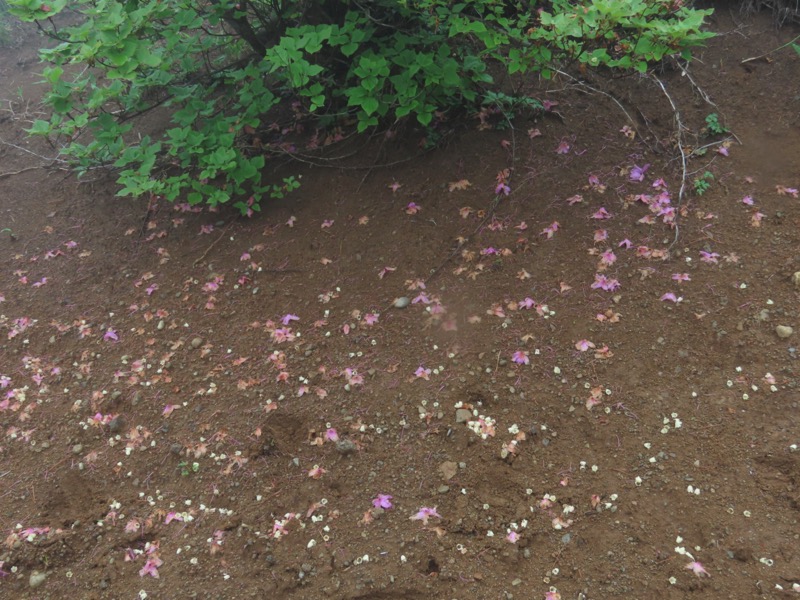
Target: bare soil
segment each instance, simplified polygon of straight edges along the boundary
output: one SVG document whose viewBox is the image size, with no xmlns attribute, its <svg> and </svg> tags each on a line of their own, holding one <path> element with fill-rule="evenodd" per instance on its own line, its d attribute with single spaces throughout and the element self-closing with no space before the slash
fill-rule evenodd
<svg viewBox="0 0 800 600">
<path fill-rule="evenodd" d="M 529 84 L 528 93 L 551 102 L 537 121 L 487 115 L 441 126 L 448 134 L 439 149 L 421 153 L 417 131 L 370 142 L 348 159 L 328 163 L 323 157 L 354 151 L 350 141 L 326 154 L 304 151 L 308 165 L 273 161 L 274 174 L 302 174 L 302 188 L 253 217 L 117 198 L 112 178 L 97 171 L 80 182 L 49 160 L 54 151 L 22 132 L 40 109 L 36 33 L 20 28 L 0 60 L 0 229 L 0 322 L 0 598 L 398 598 L 780 598 L 800 591 L 800 445 L 798 376 L 800 228 L 800 58 L 788 48 L 746 63 L 798 35 L 792 25 L 777 29 L 768 14 L 745 19 L 721 6 L 711 25 L 718 33 L 685 74 L 673 66 L 653 78 L 595 79 L 591 90 L 564 76 Z M 711 112 L 729 133 L 703 131 Z M 712 173 L 706 193 L 696 194 L 694 179 Z M 496 196 L 499 175 L 511 192 Z"/>
</svg>

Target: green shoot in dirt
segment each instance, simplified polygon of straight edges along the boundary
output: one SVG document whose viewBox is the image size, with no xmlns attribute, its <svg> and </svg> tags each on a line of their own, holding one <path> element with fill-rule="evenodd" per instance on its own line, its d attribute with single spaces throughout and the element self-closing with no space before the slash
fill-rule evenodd
<svg viewBox="0 0 800 600">
<path fill-rule="evenodd" d="M 194 473 L 198 473 L 200 469 L 199 463 L 195 462 L 190 464 L 186 461 L 181 461 L 178 465 L 180 472 L 182 476 L 188 476 Z"/>
<path fill-rule="evenodd" d="M 708 133 L 716 135 L 720 135 L 729 132 L 728 128 L 723 126 L 719 121 L 719 116 L 715 113 L 710 113 L 705 119 L 706 126 L 705 128 Z"/>
<path fill-rule="evenodd" d="M 712 173 L 706 170 L 703 174 L 697 177 L 693 181 L 693 185 L 696 196 L 702 196 L 710 187 L 714 179 L 714 177 Z"/>
<path fill-rule="evenodd" d="M 449 0 L 373 0 L 366 4 L 355 0 L 252 0 L 244 3 L 233 0 L 49 0 L 0 0 L 9 3 L 11 14 L 36 23 L 56 44 L 41 51 L 50 117 L 34 121 L 29 133 L 47 137 L 80 174 L 101 165 L 117 170 L 121 196 L 146 196 L 214 205 L 232 202 L 245 215 L 258 210 L 261 199 L 281 197 L 297 186 L 296 179 L 275 180 L 271 166 L 298 152 L 318 152 L 351 129 L 360 132 L 410 121 L 430 130 L 453 115 L 499 100 L 513 108 L 531 101 L 503 99 L 498 88 L 510 76 L 534 73 L 548 79 L 557 68 L 599 69 L 642 73 L 669 56 L 689 60 L 692 50 L 714 35 L 701 29 L 711 10 L 695 10 L 673 0 L 553 0 L 532 11 L 533 3 L 486 0 L 454 3 Z M 54 16 L 68 8 L 80 18 L 55 30 Z"/>
</svg>

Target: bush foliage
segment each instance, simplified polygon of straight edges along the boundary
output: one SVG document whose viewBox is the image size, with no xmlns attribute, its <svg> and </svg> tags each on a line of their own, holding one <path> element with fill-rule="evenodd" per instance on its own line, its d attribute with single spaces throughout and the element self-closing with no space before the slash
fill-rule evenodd
<svg viewBox="0 0 800 600">
<path fill-rule="evenodd" d="M 264 197 L 279 197 L 298 185 L 292 177 L 276 183 L 265 176 L 265 159 L 272 153 L 286 150 L 282 137 L 286 120 L 313 117 L 321 129 L 350 125 L 361 131 L 409 118 L 428 128 L 445 112 L 500 99 L 497 76 L 534 73 L 550 78 L 554 68 L 568 66 L 641 72 L 670 54 L 689 59 L 690 50 L 712 34 L 701 30 L 707 11 L 690 9 L 680 0 L 553 0 L 549 1 L 339 0 L 8 0 L 14 15 L 37 24 L 55 43 L 41 52 L 51 118 L 34 122 L 30 132 L 48 137 L 81 173 L 100 164 L 118 169 L 121 196 L 146 194 L 213 205 L 232 202 L 245 214 L 256 209 Z M 156 108 L 165 114 L 169 125 L 146 135 L 140 117 Z M 72 17 L 56 18 L 59 13 L 78 13 Z"/>
</svg>

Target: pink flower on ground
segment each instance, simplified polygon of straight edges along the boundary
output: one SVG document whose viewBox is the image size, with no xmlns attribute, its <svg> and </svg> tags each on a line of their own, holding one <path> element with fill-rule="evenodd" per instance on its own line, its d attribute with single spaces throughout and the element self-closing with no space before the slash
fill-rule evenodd
<svg viewBox="0 0 800 600">
<path fill-rule="evenodd" d="M 423 367 L 425 366 L 420 366 L 414 373 L 417 378 L 423 378 L 421 379 L 429 380 L 431 372 L 431 369 L 427 369 Z"/>
<path fill-rule="evenodd" d="M 519 535 L 516 531 L 512 530 L 510 530 L 505 539 L 511 543 L 516 543 L 519 539 Z"/>
<path fill-rule="evenodd" d="M 501 182 L 496 185 L 495 192 L 496 195 L 503 195 L 508 196 L 510 193 L 510 188 L 505 182 Z"/>
<path fill-rule="evenodd" d="M 651 165 L 647 164 L 643 167 L 641 167 L 634 165 L 630 172 L 629 178 L 632 181 L 640 182 L 644 180 L 645 174 Z"/>
<path fill-rule="evenodd" d="M 335 442 L 339 440 L 340 438 L 335 428 L 328 428 L 326 432 L 325 437 L 330 441 Z"/>
<path fill-rule="evenodd" d="M 290 322 L 295 321 L 299 321 L 300 319 L 297 315 L 291 314 L 287 314 L 282 317 L 281 321 L 283 325 L 289 325 Z"/>
<path fill-rule="evenodd" d="M 377 313 L 369 313 L 364 316 L 364 322 L 368 325 L 373 325 L 378 322 L 379 314 Z"/>
<path fill-rule="evenodd" d="M 663 301 L 669 301 L 674 303 L 678 303 L 680 300 L 674 293 L 670 292 L 668 292 L 661 296 L 660 300 Z"/>
<path fill-rule="evenodd" d="M 118 341 L 118 335 L 116 331 L 110 328 L 109 328 L 104 335 L 103 338 L 106 341 Z"/>
<path fill-rule="evenodd" d="M 611 250 L 607 250 L 601 254 L 601 262 L 605 267 L 610 266 L 616 262 L 616 255 Z"/>
<path fill-rule="evenodd" d="M 679 282 L 690 281 L 691 281 L 690 275 L 687 273 L 676 273 L 672 275 L 671 279 Z"/>
<path fill-rule="evenodd" d="M 393 497 L 387 494 L 379 494 L 372 501 L 373 506 L 376 508 L 381 508 L 386 510 L 390 509 L 394 506 L 391 501 Z"/>
<path fill-rule="evenodd" d="M 753 198 L 749 195 L 746 195 L 748 196 L 743 197 L 741 201 L 744 204 L 748 206 L 753 206 L 754 202 Z"/>
<path fill-rule="evenodd" d="M 618 247 L 629 249 L 633 247 L 633 243 L 628 239 L 626 238 L 618 244 Z"/>
<path fill-rule="evenodd" d="M 410 202 L 404 209 L 406 213 L 410 215 L 414 215 L 421 210 L 422 207 L 418 205 L 414 202 Z"/>
<path fill-rule="evenodd" d="M 559 229 L 559 223 L 556 221 L 541 231 L 541 235 L 546 235 L 547 239 L 551 239 L 554 235 Z"/>
<path fill-rule="evenodd" d="M 697 561 L 692 561 L 685 566 L 685 568 L 692 571 L 696 576 L 700 577 L 704 575 L 710 578 L 709 574 L 701 563 Z"/>
<path fill-rule="evenodd" d="M 150 556 L 147 560 L 145 564 L 139 572 L 140 577 L 145 577 L 143 576 L 149 575 L 154 578 L 159 578 L 158 568 L 164 563 L 159 557 L 155 556 Z"/>
<path fill-rule="evenodd" d="M 603 220 L 612 218 L 612 215 L 603 207 L 599 208 L 592 216 L 593 219 Z"/>
<path fill-rule="evenodd" d="M 402 186 L 402 185 L 395 181 L 387 187 L 392 190 L 393 193 L 396 193 Z"/>
<path fill-rule="evenodd" d="M 718 262 L 719 254 L 715 252 L 700 251 L 701 258 L 700 260 L 707 263 L 712 264 L 717 264 Z"/>
<path fill-rule="evenodd" d="M 614 291 L 620 287 L 619 281 L 616 279 L 610 279 L 603 275 L 599 273 L 595 275 L 595 282 L 591 284 L 591 289 L 602 289 L 605 291 Z"/>
<path fill-rule="evenodd" d="M 607 230 L 602 229 L 600 230 L 596 230 L 594 233 L 594 242 L 601 242 L 607 240 L 608 236 L 608 234 Z"/>
<path fill-rule="evenodd" d="M 558 154 L 568 154 L 570 150 L 570 145 L 567 141 L 562 139 L 557 148 L 555 152 Z"/>
<path fill-rule="evenodd" d="M 321 228 L 330 228 L 334 224 L 334 220 L 324 220 L 321 225 Z"/>
<path fill-rule="evenodd" d="M 596 347 L 594 343 L 585 339 L 583 339 L 576 342 L 575 346 L 579 351 L 584 352 L 591 348 L 595 348 Z"/>
<path fill-rule="evenodd" d="M 530 364 L 530 360 L 527 351 L 517 350 L 512 356 L 512 361 L 518 364 L 525 365 Z"/>
<path fill-rule="evenodd" d="M 441 518 L 441 515 L 437 511 L 437 507 L 430 508 L 428 507 L 421 507 L 418 512 L 410 517 L 410 520 L 421 520 L 425 526 L 427 526 L 429 518 Z"/>
</svg>

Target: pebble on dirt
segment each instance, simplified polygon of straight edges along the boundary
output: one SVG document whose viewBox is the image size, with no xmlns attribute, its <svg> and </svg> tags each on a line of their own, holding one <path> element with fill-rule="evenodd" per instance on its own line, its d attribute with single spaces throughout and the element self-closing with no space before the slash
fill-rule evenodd
<svg viewBox="0 0 800 600">
<path fill-rule="evenodd" d="M 394 307 L 399 309 L 406 308 L 411 302 L 409 298 L 404 296 L 405 297 L 400 297 L 394 300 L 393 305 Z"/>
<path fill-rule="evenodd" d="M 778 325 L 775 330 L 775 331 L 779 338 L 785 339 L 790 337 L 793 333 L 793 328 L 789 326 L 782 325 Z"/>
<path fill-rule="evenodd" d="M 47 577 L 47 573 L 36 571 L 32 571 L 29 577 L 29 588 L 36 588 L 42 585 Z"/>
</svg>

